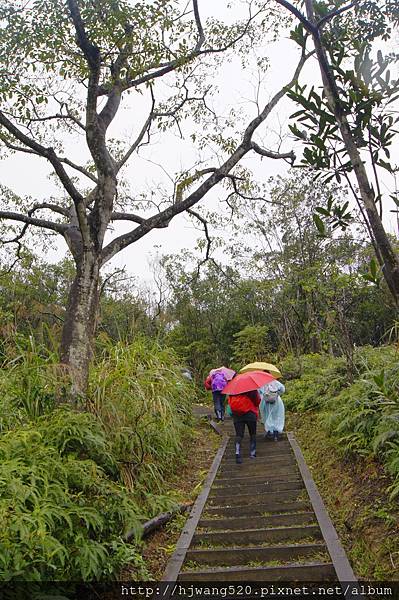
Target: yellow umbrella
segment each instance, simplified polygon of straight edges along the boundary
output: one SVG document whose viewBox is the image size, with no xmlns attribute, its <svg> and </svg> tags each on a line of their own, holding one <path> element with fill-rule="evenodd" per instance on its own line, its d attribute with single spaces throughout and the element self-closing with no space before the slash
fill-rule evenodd
<svg viewBox="0 0 399 600">
<path fill-rule="evenodd" d="M 272 364 L 264 362 L 254 362 L 247 365 L 240 369 L 240 373 L 243 373 L 256 370 L 260 370 L 267 371 L 276 378 L 282 377 L 282 375 L 278 368 Z"/>
</svg>

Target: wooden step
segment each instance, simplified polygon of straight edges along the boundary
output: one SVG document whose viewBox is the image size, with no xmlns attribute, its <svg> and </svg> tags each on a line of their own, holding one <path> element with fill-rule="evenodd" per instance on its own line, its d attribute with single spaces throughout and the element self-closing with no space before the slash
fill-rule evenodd
<svg viewBox="0 0 399 600">
<path fill-rule="evenodd" d="M 213 506 L 232 506 L 249 504 L 254 501 L 254 494 L 249 494 L 241 493 L 236 495 L 228 494 L 221 496 L 213 496 L 208 498 L 208 503 Z M 283 502 L 298 499 L 303 493 L 305 495 L 304 488 L 300 488 L 296 489 L 286 490 L 280 492 L 258 493 L 256 495 L 256 502 L 263 503 L 267 501 Z"/>
<path fill-rule="evenodd" d="M 262 455 L 273 456 L 289 456 L 293 454 L 292 450 L 289 443 L 278 443 L 270 444 L 261 439 L 257 439 L 256 447 Z M 235 441 L 228 443 L 226 450 L 226 456 L 223 458 L 228 458 L 230 455 L 235 453 Z M 242 448 L 249 448 L 249 439 L 244 439 L 242 443 Z"/>
<path fill-rule="evenodd" d="M 265 439 L 263 434 L 257 434 L 256 439 L 257 445 L 261 448 L 265 448 L 269 453 L 278 452 L 292 452 L 292 448 L 288 441 L 284 440 L 279 440 L 278 442 L 270 441 L 269 439 Z M 227 446 L 227 452 L 230 449 L 235 448 L 235 437 L 231 437 Z M 250 440 L 249 436 L 244 436 L 242 443 L 244 445 L 249 445 Z"/>
<path fill-rule="evenodd" d="M 233 484 L 238 487 L 255 484 L 268 483 L 278 483 L 283 482 L 288 480 L 291 481 L 295 480 L 302 483 L 302 479 L 299 475 L 297 471 L 293 471 L 288 477 L 283 477 L 278 474 L 273 475 L 267 474 L 266 476 L 262 474 L 259 475 L 242 477 L 242 476 L 224 478 L 220 477 L 215 478 L 212 488 L 213 489 L 220 487 L 222 487 L 227 484 L 231 484 L 233 479 Z"/>
<path fill-rule="evenodd" d="M 216 567 L 208 569 L 184 571 L 179 574 L 178 581 L 206 581 L 211 582 L 230 581 L 244 581 L 248 582 L 259 581 L 309 582 L 313 581 L 324 582 L 336 581 L 337 577 L 332 563 L 320 563 L 319 562 L 304 564 L 295 564 L 287 566 L 269 567 L 232 567 L 226 568 Z"/>
<path fill-rule="evenodd" d="M 292 464 L 296 465 L 297 464 L 294 457 L 290 455 L 278 455 L 274 456 L 267 455 L 263 455 L 258 452 L 256 458 L 252 458 L 247 464 L 254 466 L 259 463 L 264 466 L 271 465 L 277 465 Z M 220 469 L 221 470 L 227 467 L 236 465 L 235 453 L 231 453 L 226 459 L 221 462 Z M 250 457 L 250 452 L 249 448 L 243 448 L 241 453 L 243 460 Z"/>
<path fill-rule="evenodd" d="M 244 459 L 242 464 L 234 464 L 218 471 L 218 477 L 222 478 L 222 479 L 247 476 L 253 476 L 253 477 L 262 475 L 266 478 L 269 476 L 274 476 L 280 479 L 286 479 L 290 475 L 295 474 L 296 476 L 298 472 L 294 464 L 281 465 L 272 467 L 259 463 L 254 464 L 256 461 L 249 458 L 244 458 Z"/>
<path fill-rule="evenodd" d="M 218 531 L 207 533 L 195 533 L 192 539 L 192 543 L 196 546 L 205 544 L 225 546 L 229 544 L 240 545 L 253 545 L 254 542 L 258 543 L 261 542 L 267 543 L 272 542 L 277 542 L 289 540 L 298 540 L 308 538 L 317 539 L 321 539 L 321 533 L 319 527 L 315 525 L 307 525 L 309 526 L 270 528 L 258 529 L 246 529 L 231 531 Z"/>
<path fill-rule="evenodd" d="M 262 528 L 299 525 L 305 525 L 317 522 L 313 512 L 303 512 L 301 513 L 291 513 L 280 515 L 273 515 L 266 517 L 235 517 L 228 519 L 201 519 L 198 524 L 198 527 L 213 530 L 221 529 L 225 530 L 232 529 L 238 529 L 240 530 L 248 528 L 253 529 L 254 526 Z"/>
<path fill-rule="evenodd" d="M 244 470 L 239 469 L 233 469 L 229 474 L 220 474 L 219 472 L 214 484 L 216 487 L 229 482 L 233 482 L 239 484 L 246 484 L 250 482 L 257 483 L 265 481 L 276 482 L 280 481 L 297 479 L 303 481 L 296 468 L 291 468 L 283 472 L 273 473 L 275 474 L 268 473 L 266 474 L 262 471 L 249 474 Z"/>
<path fill-rule="evenodd" d="M 186 561 L 207 565 L 245 565 L 253 561 L 266 562 L 277 560 L 283 562 L 292 561 L 326 552 L 326 546 L 322 543 L 316 543 L 314 544 L 305 544 L 273 546 L 266 547 L 262 546 L 252 547 L 238 547 L 211 549 L 189 549 L 186 555 Z"/>
<path fill-rule="evenodd" d="M 207 504 L 204 509 L 204 519 L 208 516 L 232 517 L 251 516 L 261 516 L 265 513 L 275 513 L 280 514 L 309 510 L 310 506 L 309 501 L 290 501 L 286 502 L 276 501 L 272 501 L 267 499 L 263 502 L 259 502 L 251 504 L 227 507 L 213 507 Z"/>
<path fill-rule="evenodd" d="M 251 460 L 258 461 L 267 462 L 271 464 L 289 461 L 296 464 L 294 455 L 287 452 L 276 454 L 272 454 L 268 452 L 262 450 L 262 448 L 256 448 L 256 459 Z M 231 453 L 226 450 L 226 455 L 220 464 L 221 467 L 234 463 L 235 465 L 235 452 L 232 447 Z M 241 453 L 244 458 L 248 454 L 249 458 L 249 446 L 241 446 Z"/>
<path fill-rule="evenodd" d="M 303 482 L 297 479 L 298 480 L 293 480 L 281 481 L 277 483 L 271 483 L 267 481 L 261 483 L 238 486 L 233 482 L 220 487 L 213 487 L 210 494 L 210 498 L 214 497 L 225 496 L 230 493 L 230 495 L 235 494 L 253 494 L 275 492 L 303 488 L 304 486 Z"/>
</svg>

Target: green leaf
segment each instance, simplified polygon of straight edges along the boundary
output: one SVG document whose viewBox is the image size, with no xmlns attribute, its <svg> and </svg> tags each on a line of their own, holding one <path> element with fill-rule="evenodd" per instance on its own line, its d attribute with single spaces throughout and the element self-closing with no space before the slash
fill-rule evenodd
<svg viewBox="0 0 399 600">
<path fill-rule="evenodd" d="M 318 206 L 315 209 L 317 212 L 327 217 L 330 217 L 330 212 L 326 209 L 322 207 Z"/>
<path fill-rule="evenodd" d="M 371 275 L 374 277 L 375 280 L 377 273 L 377 264 L 375 258 L 372 258 L 370 261 L 369 267 Z"/>
<path fill-rule="evenodd" d="M 327 235 L 326 234 L 326 230 L 325 225 L 323 221 L 317 214 L 313 214 L 313 219 L 319 233 L 323 236 Z"/>
<path fill-rule="evenodd" d="M 383 160 L 384 159 L 379 159 L 377 163 L 377 165 L 383 168 L 389 172 L 392 173 L 394 172 L 394 169 L 390 163 Z"/>
</svg>

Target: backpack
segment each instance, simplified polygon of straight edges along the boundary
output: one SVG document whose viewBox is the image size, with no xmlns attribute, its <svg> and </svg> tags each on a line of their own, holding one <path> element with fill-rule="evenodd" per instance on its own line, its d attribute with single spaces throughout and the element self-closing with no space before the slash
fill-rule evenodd
<svg viewBox="0 0 399 600">
<path fill-rule="evenodd" d="M 279 396 L 279 390 L 280 384 L 276 381 L 272 381 L 264 386 L 263 389 L 263 399 L 268 403 L 275 403 L 277 400 Z"/>
<path fill-rule="evenodd" d="M 251 399 L 243 393 L 243 394 L 229 396 L 228 403 L 233 415 L 243 415 L 251 411 L 257 413 L 257 407 Z"/>
<path fill-rule="evenodd" d="M 212 388 L 212 384 L 211 386 L 212 380 L 210 375 L 208 375 L 204 382 L 204 386 L 207 391 L 210 391 Z"/>
<path fill-rule="evenodd" d="M 223 373 L 218 372 L 212 376 L 212 381 L 211 385 L 212 391 L 222 391 L 225 386 L 227 385 L 227 381 Z"/>
</svg>

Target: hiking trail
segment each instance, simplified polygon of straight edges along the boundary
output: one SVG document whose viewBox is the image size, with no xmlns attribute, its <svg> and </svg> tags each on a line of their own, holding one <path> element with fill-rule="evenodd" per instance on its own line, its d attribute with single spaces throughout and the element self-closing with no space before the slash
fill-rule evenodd
<svg viewBox="0 0 399 600">
<path fill-rule="evenodd" d="M 257 458 L 249 459 L 249 437 L 246 431 L 243 444 L 243 464 L 236 465 L 234 455 L 234 429 L 232 419 L 227 419 L 222 425 L 213 427 L 222 435 L 222 441 L 202 488 L 166 568 L 163 580 L 185 582 L 237 582 L 241 581 L 286 582 L 357 582 L 354 574 L 298 445 L 292 433 L 285 434 L 278 442 L 265 440 L 263 434 L 257 434 Z M 210 412 L 199 406 L 194 413 L 202 417 Z"/>
</svg>

